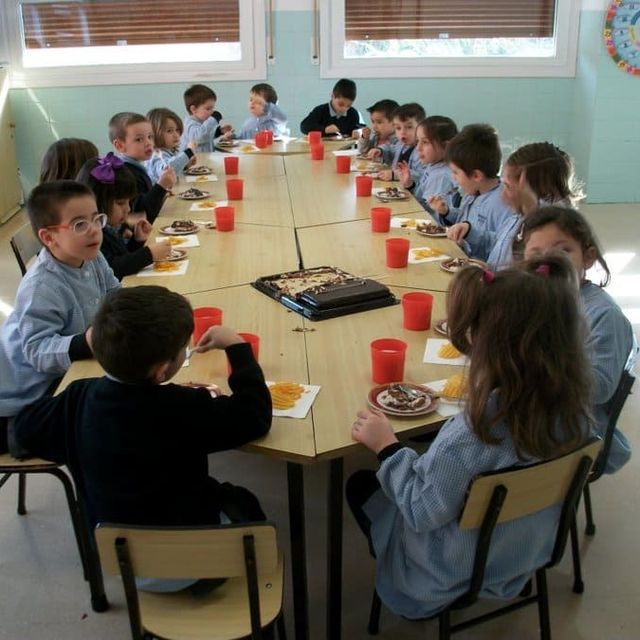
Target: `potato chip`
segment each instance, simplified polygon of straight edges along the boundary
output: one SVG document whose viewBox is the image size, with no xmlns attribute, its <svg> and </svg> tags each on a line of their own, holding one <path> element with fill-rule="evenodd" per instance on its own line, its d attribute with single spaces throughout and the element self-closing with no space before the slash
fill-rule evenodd
<svg viewBox="0 0 640 640">
<path fill-rule="evenodd" d="M 438 349 L 437 356 L 441 358 L 448 359 L 453 359 L 458 358 L 462 355 L 451 343 L 447 342 Z"/>
<path fill-rule="evenodd" d="M 274 409 L 284 410 L 293 408 L 305 391 L 304 387 L 298 383 L 288 382 L 276 382 L 268 388 L 272 398 L 272 404 Z"/>
<path fill-rule="evenodd" d="M 467 393 L 467 377 L 463 374 L 456 374 L 448 378 L 441 392 L 443 396 L 458 399 L 462 399 L 466 397 Z"/>
<path fill-rule="evenodd" d="M 413 249 L 412 251 L 415 259 L 424 259 L 436 257 L 443 255 L 443 251 L 437 249 L 431 248 L 424 248 L 420 249 Z"/>
</svg>

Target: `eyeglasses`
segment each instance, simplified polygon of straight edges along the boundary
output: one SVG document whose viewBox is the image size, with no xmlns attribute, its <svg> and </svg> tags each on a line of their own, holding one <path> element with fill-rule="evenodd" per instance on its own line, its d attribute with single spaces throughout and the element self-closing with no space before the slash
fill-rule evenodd
<svg viewBox="0 0 640 640">
<path fill-rule="evenodd" d="M 77 220 L 69 225 L 63 224 L 46 226 L 45 229 L 66 229 L 70 230 L 77 235 L 86 235 L 90 230 L 94 226 L 101 229 L 104 228 L 107 222 L 107 215 L 103 213 L 99 213 L 93 217 L 91 221 L 84 219 Z"/>
</svg>

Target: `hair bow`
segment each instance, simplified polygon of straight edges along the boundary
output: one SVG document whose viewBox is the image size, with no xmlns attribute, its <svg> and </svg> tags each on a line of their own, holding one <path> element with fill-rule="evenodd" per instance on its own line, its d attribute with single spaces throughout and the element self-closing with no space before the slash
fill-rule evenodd
<svg viewBox="0 0 640 640">
<path fill-rule="evenodd" d="M 541 275 L 547 277 L 550 275 L 550 268 L 549 264 L 543 263 L 538 266 L 535 270 L 536 273 Z"/>
<path fill-rule="evenodd" d="M 109 152 L 102 158 L 97 158 L 97 164 L 90 173 L 90 175 L 103 184 L 114 184 L 115 180 L 115 169 L 119 169 L 124 165 L 124 161 L 115 156 L 113 152 Z"/>
<path fill-rule="evenodd" d="M 482 278 L 484 283 L 488 285 L 493 283 L 495 279 L 495 273 L 488 269 L 484 269 Z"/>
</svg>

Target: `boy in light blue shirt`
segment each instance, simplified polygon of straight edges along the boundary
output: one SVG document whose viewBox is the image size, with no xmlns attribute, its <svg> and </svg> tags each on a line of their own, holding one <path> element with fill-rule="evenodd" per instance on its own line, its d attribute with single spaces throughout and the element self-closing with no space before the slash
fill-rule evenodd
<svg viewBox="0 0 640 640">
<path fill-rule="evenodd" d="M 268 130 L 273 131 L 276 136 L 283 135 L 285 131 L 287 123 L 287 117 L 277 104 L 278 100 L 278 95 L 274 88 L 270 85 L 266 83 L 260 83 L 253 86 L 250 91 L 249 102 L 249 110 L 251 117 L 247 119 L 239 130 L 235 132 L 235 137 L 242 139 L 253 139 L 258 131 Z"/>
<path fill-rule="evenodd" d="M 43 245 L 34 265 L 30 268 L 18 287 L 14 308 L 0 331 L 0 432 L 0 450 L 6 450 L 5 430 L 9 425 L 10 435 L 13 418 L 22 409 L 45 395 L 66 372 L 72 361 L 92 357 L 90 324 L 103 296 L 120 285 L 100 251 L 106 215 L 98 212 L 94 195 L 88 187 L 72 181 L 65 180 L 41 184 L 33 190 L 27 203 L 28 214 L 34 231 Z"/>
<path fill-rule="evenodd" d="M 361 134 L 357 144 L 357 148 L 360 155 L 365 155 L 371 159 L 375 159 L 385 154 L 385 151 L 391 153 L 390 149 L 397 143 L 393 121 L 393 113 L 399 106 L 395 100 L 388 99 L 384 99 L 377 102 L 367 109 L 370 115 L 371 121 L 371 127 L 365 127 L 361 130 Z"/>
<path fill-rule="evenodd" d="M 184 130 L 181 137 L 180 149 L 184 150 L 194 140 L 197 145 L 196 152 L 211 152 L 215 151 L 216 142 L 220 139 L 228 140 L 232 137 L 233 128 L 229 125 L 220 126 L 222 115 L 215 110 L 217 97 L 214 91 L 205 85 L 197 84 L 188 88 L 184 93 L 184 101 L 188 114 L 184 122 Z"/>
</svg>

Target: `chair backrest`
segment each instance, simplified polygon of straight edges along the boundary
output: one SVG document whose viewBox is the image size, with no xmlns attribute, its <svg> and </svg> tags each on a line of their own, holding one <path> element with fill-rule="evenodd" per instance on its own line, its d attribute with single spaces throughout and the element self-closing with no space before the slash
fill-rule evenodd
<svg viewBox="0 0 640 640">
<path fill-rule="evenodd" d="M 26 224 L 18 230 L 18 231 L 10 240 L 10 244 L 15 256 L 22 274 L 25 275 L 30 262 L 38 253 L 41 249 L 42 245 L 37 237 L 36 237 L 30 224 Z"/>
<path fill-rule="evenodd" d="M 246 572 L 245 561 L 244 537 L 253 536 L 258 575 L 274 573 L 278 564 L 278 555 L 275 526 L 270 523 L 252 523 L 188 528 L 168 527 L 164 528 L 106 524 L 99 524 L 95 531 L 97 544 L 103 569 L 108 574 L 117 575 L 121 572 L 117 551 L 117 542 L 125 540 L 134 575 L 159 578 L 208 578 L 244 576 Z"/>
</svg>

